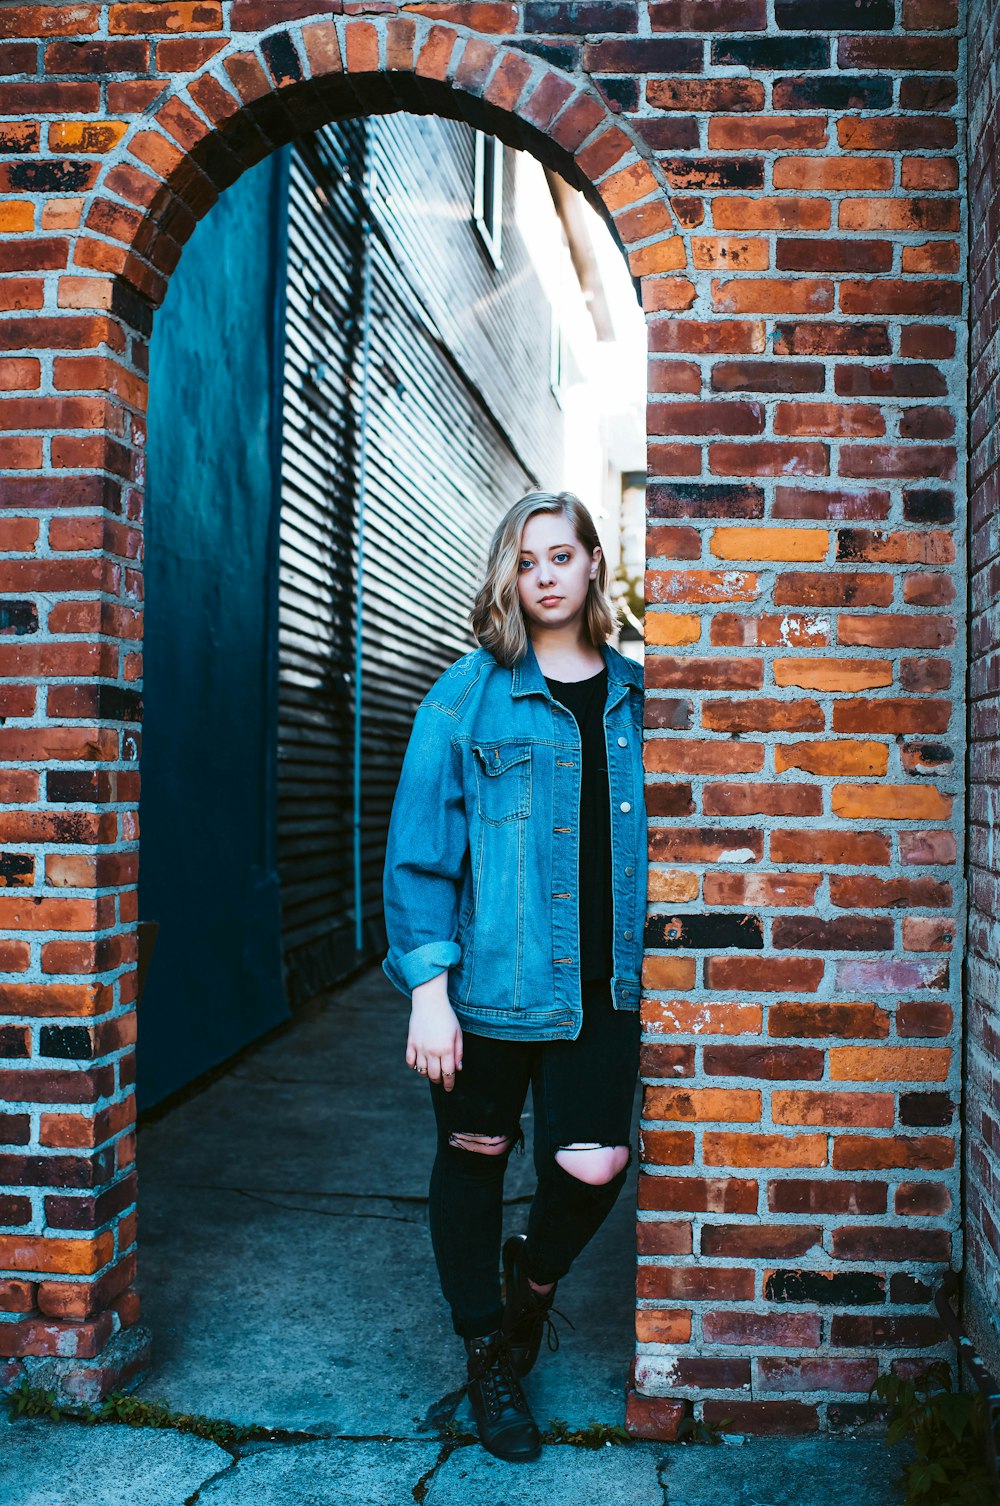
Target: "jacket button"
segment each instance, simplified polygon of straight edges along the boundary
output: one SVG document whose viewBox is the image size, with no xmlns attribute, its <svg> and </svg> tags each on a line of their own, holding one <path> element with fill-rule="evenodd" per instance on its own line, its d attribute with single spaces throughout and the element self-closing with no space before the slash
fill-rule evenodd
<svg viewBox="0 0 1000 1506">
<path fill-rule="evenodd" d="M 625 940 L 629 940 L 633 939 L 633 932 L 630 930 L 625 930 L 623 934 Z"/>
<path fill-rule="evenodd" d="M 619 736 L 617 740 L 620 747 L 626 747 L 628 744 L 628 739 L 624 736 Z"/>
<path fill-rule="evenodd" d="M 624 871 L 625 875 L 630 877 L 634 875 L 634 867 L 630 865 L 625 867 Z"/>
<path fill-rule="evenodd" d="M 623 801 L 620 805 L 620 810 L 625 813 L 629 812 L 631 809 L 631 804 L 627 801 Z"/>
</svg>

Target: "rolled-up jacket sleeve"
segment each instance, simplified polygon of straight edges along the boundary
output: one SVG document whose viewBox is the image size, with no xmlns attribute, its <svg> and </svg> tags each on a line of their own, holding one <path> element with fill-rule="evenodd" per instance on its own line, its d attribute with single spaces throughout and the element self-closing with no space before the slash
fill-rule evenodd
<svg viewBox="0 0 1000 1506">
<path fill-rule="evenodd" d="M 406 993 L 459 962 L 462 951 L 456 940 L 463 873 L 469 842 L 459 749 L 451 743 L 456 726 L 455 718 L 434 703 L 423 702 L 417 709 L 391 811 L 383 879 L 384 916 L 389 951 L 381 966 L 395 986 Z"/>
</svg>

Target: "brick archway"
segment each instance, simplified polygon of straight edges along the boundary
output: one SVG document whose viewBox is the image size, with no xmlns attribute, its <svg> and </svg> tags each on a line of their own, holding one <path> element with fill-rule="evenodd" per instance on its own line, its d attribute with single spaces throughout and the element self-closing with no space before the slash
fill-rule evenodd
<svg viewBox="0 0 1000 1506">
<path fill-rule="evenodd" d="M 942 1337 L 929 1300 L 957 1233 L 955 928 L 961 777 L 943 738 L 961 731 L 954 529 L 964 376 L 956 137 L 946 82 L 958 59 L 948 8 L 873 0 L 853 37 L 795 38 L 798 0 L 778 0 L 773 26 L 756 2 L 649 6 L 654 36 L 637 36 L 639 6 L 256 3 L 168 3 L 18 9 L 21 54 L 23 110 L 42 116 L 46 151 L 6 166 L 3 350 L 7 458 L 0 480 L 14 630 L 29 642 L 7 658 L 0 746 L 17 858 L 4 904 L 0 983 L 12 1064 L 2 1072 L 6 1232 L 0 1232 L 0 1386 L 47 1358 L 67 1393 L 101 1393 L 137 1372 L 148 1353 L 135 1290 L 134 1017 L 145 353 L 154 312 L 189 231 L 239 173 L 282 142 L 338 115 L 399 109 L 460 115 L 561 171 L 611 221 L 641 288 L 649 333 L 648 801 L 652 868 L 643 1009 L 645 1032 L 636 1363 L 627 1415 L 635 1433 L 671 1437 L 686 1399 L 741 1429 L 798 1430 L 849 1423 L 877 1370 L 936 1354 Z"/>
</svg>

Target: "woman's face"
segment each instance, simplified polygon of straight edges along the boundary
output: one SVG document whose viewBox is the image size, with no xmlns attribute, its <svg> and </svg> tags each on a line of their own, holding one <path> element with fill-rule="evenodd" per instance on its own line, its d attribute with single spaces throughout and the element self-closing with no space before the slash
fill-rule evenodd
<svg viewBox="0 0 1000 1506">
<path fill-rule="evenodd" d="M 581 621 L 590 582 L 596 575 L 601 549 L 597 546 L 592 555 L 579 540 L 568 518 L 562 513 L 539 512 L 529 517 L 522 531 L 518 573 L 518 593 L 523 613 L 528 622 L 542 628 L 565 628 L 575 621 Z"/>
</svg>

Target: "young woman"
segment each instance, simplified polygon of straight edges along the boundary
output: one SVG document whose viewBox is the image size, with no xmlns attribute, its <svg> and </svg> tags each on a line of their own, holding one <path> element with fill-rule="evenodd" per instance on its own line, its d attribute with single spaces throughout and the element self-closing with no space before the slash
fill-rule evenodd
<svg viewBox="0 0 1000 1506">
<path fill-rule="evenodd" d="M 606 1217 L 622 1188 L 632 1156 L 631 1121 L 639 1052 L 639 995 L 647 869 L 642 753 L 643 671 L 606 642 L 614 627 L 606 564 L 590 514 L 573 493 L 532 492 L 513 504 L 496 528 L 471 619 L 479 646 L 440 675 L 417 709 L 392 811 L 385 867 L 386 974 L 412 1001 L 405 1062 L 429 1081 L 438 1146 L 430 1180 L 429 1221 L 442 1291 L 466 1348 L 470 1399 L 483 1445 L 503 1460 L 533 1460 L 540 1452 L 539 1433 L 519 1382 L 536 1358 L 556 1286 Z M 503 1243 L 504 1297 L 499 1280 L 504 1172 L 513 1146 L 524 1150 L 520 1116 L 530 1084 L 534 1121 L 533 1160 L 538 1179 L 524 1234 Z"/>
</svg>

